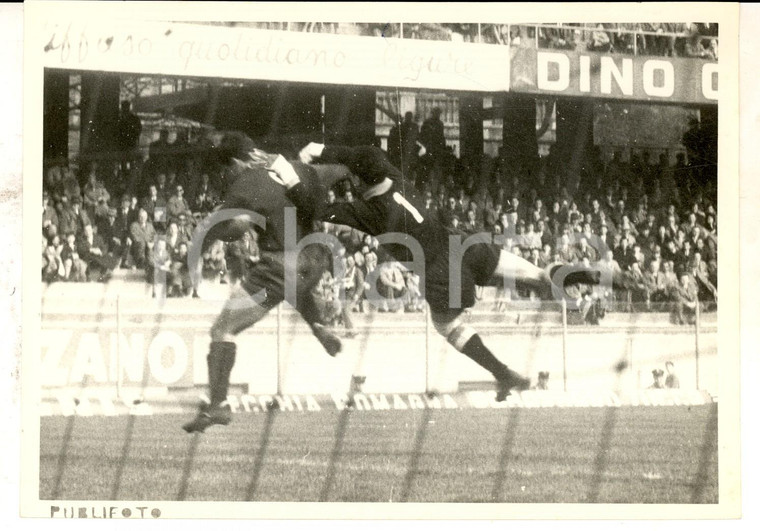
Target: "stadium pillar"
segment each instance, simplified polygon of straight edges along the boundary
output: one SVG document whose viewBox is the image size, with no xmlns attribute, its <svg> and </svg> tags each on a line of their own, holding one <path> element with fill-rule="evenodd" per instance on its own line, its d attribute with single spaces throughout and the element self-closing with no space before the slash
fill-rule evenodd
<svg viewBox="0 0 760 531">
<path fill-rule="evenodd" d="M 483 144 L 484 140 L 483 127 L 483 97 L 478 95 L 460 95 L 459 102 L 460 160 L 467 166 L 477 168 L 480 160 L 483 154 Z"/>
<path fill-rule="evenodd" d="M 594 102 L 590 100 L 558 99 L 556 105 L 556 143 L 551 154 L 555 156 L 563 173 L 567 179 L 565 183 L 569 190 L 573 190 L 577 186 L 586 157 L 590 155 L 593 144 L 593 130 Z"/>
<path fill-rule="evenodd" d="M 116 143 L 116 132 L 115 128 L 119 117 L 120 80 L 119 74 L 97 73 L 84 73 L 81 77 L 81 123 L 80 152 L 83 159 L 88 160 L 103 160 L 115 155 Z"/>
<path fill-rule="evenodd" d="M 43 93 L 44 107 L 43 130 L 43 158 L 45 165 L 51 164 L 53 160 L 68 157 L 68 123 L 69 101 L 69 73 L 65 71 L 59 71 L 46 69 L 44 73 L 44 84 Z"/>
<path fill-rule="evenodd" d="M 324 116 L 326 137 L 325 142 L 349 145 L 375 145 L 375 116 L 376 92 L 374 88 L 356 87 L 329 87 L 324 89 L 325 101 L 325 112 Z"/>
<path fill-rule="evenodd" d="M 538 144 L 536 136 L 536 102 L 534 97 L 514 94 L 505 94 L 503 101 L 504 114 L 503 112 L 502 152 L 508 165 L 519 165 L 529 168 L 538 156 Z"/>
</svg>

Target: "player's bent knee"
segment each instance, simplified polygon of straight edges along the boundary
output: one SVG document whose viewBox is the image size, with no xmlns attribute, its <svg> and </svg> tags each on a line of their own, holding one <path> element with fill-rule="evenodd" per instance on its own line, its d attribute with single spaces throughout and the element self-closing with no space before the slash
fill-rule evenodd
<svg viewBox="0 0 760 531">
<path fill-rule="evenodd" d="M 211 342 L 232 342 L 235 338 L 235 334 L 227 321 L 223 319 L 218 319 L 212 326 L 210 332 Z"/>
</svg>

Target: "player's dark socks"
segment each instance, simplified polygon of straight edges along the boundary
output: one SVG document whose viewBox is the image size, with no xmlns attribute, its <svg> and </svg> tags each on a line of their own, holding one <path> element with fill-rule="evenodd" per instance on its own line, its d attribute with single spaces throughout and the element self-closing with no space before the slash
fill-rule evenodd
<svg viewBox="0 0 760 531">
<path fill-rule="evenodd" d="M 493 374 L 497 380 L 502 380 L 508 376 L 508 370 L 506 366 L 496 358 L 493 354 L 483 343 L 479 335 L 475 333 L 467 342 L 462 349 L 462 353 Z"/>
<path fill-rule="evenodd" d="M 612 280 L 613 288 L 627 290 L 634 290 L 638 288 L 638 284 L 636 280 L 621 272 L 614 272 Z"/>
<path fill-rule="evenodd" d="M 564 286 L 576 284 L 598 285 L 601 281 L 601 272 L 597 270 L 587 269 L 580 269 L 576 270 L 573 270 L 564 277 L 563 282 Z M 559 276 L 555 277 L 561 267 L 566 267 L 561 264 L 553 264 L 547 269 L 547 273 L 552 282 L 555 282 L 559 280 Z"/>
<path fill-rule="evenodd" d="M 220 404 L 226 400 L 229 386 L 229 380 L 231 371 L 234 365 L 236 354 L 236 344 L 233 342 L 211 342 L 208 358 L 210 396 L 211 404 L 216 405 Z"/>
</svg>

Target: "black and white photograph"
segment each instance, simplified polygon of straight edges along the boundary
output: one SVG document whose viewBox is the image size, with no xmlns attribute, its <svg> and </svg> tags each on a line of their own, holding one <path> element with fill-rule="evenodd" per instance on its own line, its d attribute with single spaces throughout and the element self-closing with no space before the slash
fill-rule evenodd
<svg viewBox="0 0 760 531">
<path fill-rule="evenodd" d="M 548 503 L 560 515 L 668 518 L 727 518 L 739 512 L 738 427 L 738 5 L 566 5 L 442 4 L 438 11 L 421 4 L 336 4 L 31 2 L 25 11 L 24 296 L 22 515 L 56 519 L 262 518 L 287 517 L 291 506 L 322 517 L 368 518 L 414 506 L 428 518 L 540 518 Z"/>
</svg>

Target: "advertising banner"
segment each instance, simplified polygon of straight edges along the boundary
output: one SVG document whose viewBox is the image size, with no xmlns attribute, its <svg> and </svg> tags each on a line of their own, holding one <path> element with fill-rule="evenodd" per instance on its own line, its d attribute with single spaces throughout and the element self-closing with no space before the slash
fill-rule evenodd
<svg viewBox="0 0 760 531">
<path fill-rule="evenodd" d="M 189 328 L 175 327 L 169 330 L 150 330 L 146 327 L 124 329 L 119 333 L 114 329 L 94 324 L 90 327 L 72 328 L 42 328 L 41 333 L 41 378 L 43 387 L 114 387 L 121 371 L 121 382 L 131 387 L 193 386 L 193 361 L 196 350 L 205 355 L 208 344 L 207 334 Z"/>
<path fill-rule="evenodd" d="M 513 47 L 511 62 L 511 91 L 562 96 L 605 98 L 624 100 L 656 102 L 660 101 L 671 104 L 716 104 L 718 97 L 718 62 L 691 58 L 636 56 L 615 54 L 582 53 L 560 50 L 541 50 Z"/>
<path fill-rule="evenodd" d="M 266 30 L 185 23 L 132 21 L 121 19 L 117 22 L 100 21 L 96 24 L 75 20 L 51 20 L 46 23 L 43 42 L 39 42 L 45 67 L 55 68 L 149 74 L 322 83 L 327 84 L 359 85 L 480 91 L 506 91 L 509 87 L 509 47 L 467 43 L 459 43 Z"/>
</svg>

